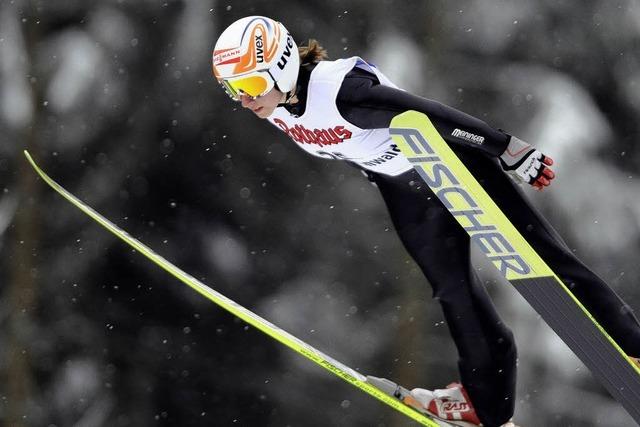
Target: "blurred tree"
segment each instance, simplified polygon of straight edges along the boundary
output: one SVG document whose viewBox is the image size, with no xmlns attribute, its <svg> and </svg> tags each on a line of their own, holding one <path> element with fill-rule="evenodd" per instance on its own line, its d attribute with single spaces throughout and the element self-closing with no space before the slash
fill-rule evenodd
<svg viewBox="0 0 640 427">
<path fill-rule="evenodd" d="M 39 188 L 33 175 L 28 166 L 22 162 L 18 170 L 16 189 L 22 200 L 15 216 L 15 224 L 9 233 L 10 274 L 6 291 L 8 309 L 6 343 L 6 374 L 5 402 L 9 403 L 6 413 L 6 424 L 17 427 L 32 424 L 28 415 L 34 408 L 34 396 L 38 390 L 33 371 L 33 340 L 36 336 L 39 320 L 37 316 L 37 279 L 41 273 L 37 255 L 39 247 L 40 230 L 39 212 L 41 208 L 39 200 Z M 33 59 L 31 54 L 38 37 L 38 29 L 33 21 L 23 26 L 23 34 L 19 32 L 18 16 L 8 8 L 2 8 L 0 12 L 3 20 L 10 28 L 8 36 L 16 38 L 16 45 L 25 47 L 24 52 L 14 52 L 14 71 L 22 72 L 21 78 L 25 80 L 32 74 Z M 38 142 L 36 135 L 38 113 L 31 114 L 31 108 L 26 108 L 23 117 L 16 116 L 12 127 L 7 129 L 8 133 L 26 149 L 37 149 Z M 26 91 L 18 94 L 30 106 L 38 106 L 38 86 L 35 81 L 30 87 L 20 87 Z"/>
<path fill-rule="evenodd" d="M 363 372 L 389 376 L 409 386 L 441 386 L 455 375 L 454 353 L 438 307 L 429 299 L 430 289 L 396 238 L 377 191 L 353 167 L 307 157 L 278 131 L 258 121 L 227 99 L 210 76 L 210 51 L 219 30 L 241 16 L 264 13 L 283 21 L 299 42 L 317 37 L 335 58 L 359 54 L 373 61 L 403 87 L 459 108 L 561 155 L 558 188 L 537 200 L 585 259 L 593 263 L 636 306 L 640 295 L 628 285 L 640 277 L 637 261 L 640 211 L 634 177 L 639 167 L 638 134 L 638 4 L 634 1 L 429 1 L 331 1 L 318 4 L 278 0 L 232 1 L 66 1 L 16 0 L 0 4 L 0 254 L 1 307 L 0 367 L 0 425 L 34 425 L 405 425 L 405 420 L 193 294 L 116 241 L 37 182 L 21 156 L 27 146 L 56 180 L 159 252 L 216 289 Z M 596 425 L 594 413 L 608 413 L 607 426 L 623 426 L 629 421 L 513 293 L 499 284 L 488 285 L 507 321 L 515 328 L 523 356 L 518 417 L 524 425 Z M 576 412 L 556 403 L 570 393 L 590 404 Z M 11 200 L 19 200 L 16 216 Z M 589 174 L 577 166 L 589 164 Z"/>
</svg>

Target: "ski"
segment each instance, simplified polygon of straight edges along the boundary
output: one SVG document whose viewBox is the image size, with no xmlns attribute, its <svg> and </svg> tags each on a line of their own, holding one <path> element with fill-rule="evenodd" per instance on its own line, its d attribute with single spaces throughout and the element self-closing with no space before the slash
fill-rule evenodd
<svg viewBox="0 0 640 427">
<path fill-rule="evenodd" d="M 534 309 L 588 368 L 596 378 L 625 409 L 636 422 L 640 424 L 640 370 L 528 243 L 476 180 L 447 144 L 426 115 L 415 111 L 408 111 L 396 116 L 391 123 L 390 132 L 393 140 L 427 184 L 496 268 L 520 293 Z"/>
<path fill-rule="evenodd" d="M 222 308 L 281 343 L 354 386 L 393 408 L 421 425 L 432 427 L 456 427 L 444 421 L 420 412 L 403 403 L 399 396 L 395 396 L 385 388 L 379 388 L 376 384 L 375 377 L 368 377 L 347 366 L 299 339 L 211 288 L 179 268 L 127 233 L 66 190 L 46 174 L 35 162 L 25 149 L 24 154 L 39 176 L 55 191 L 87 215 L 147 258 L 183 283 Z"/>
</svg>

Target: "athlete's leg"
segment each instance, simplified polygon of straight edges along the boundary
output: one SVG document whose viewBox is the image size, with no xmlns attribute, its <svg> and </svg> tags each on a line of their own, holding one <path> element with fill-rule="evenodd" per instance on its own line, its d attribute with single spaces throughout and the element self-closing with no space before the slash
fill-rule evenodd
<svg viewBox="0 0 640 427">
<path fill-rule="evenodd" d="M 580 261 L 567 246 L 555 230 L 529 202 L 523 194 L 521 189 L 503 172 L 495 160 L 478 154 L 458 151 L 458 154 L 488 193 L 536 251 L 569 288 L 629 356 L 640 357 L 640 324 L 632 311 L 608 285 Z M 554 191 L 551 186 L 548 191 Z"/>
<path fill-rule="evenodd" d="M 469 395 L 479 417 L 485 426 L 500 426 L 513 416 L 516 373 L 516 349 L 511 331 L 503 324 L 485 290 L 476 278 L 474 271 L 470 266 L 469 237 L 413 170 L 401 176 L 393 178 L 372 174 L 371 178 L 378 186 L 386 203 L 395 227 L 405 247 L 420 267 L 432 286 L 434 296 L 441 304 L 445 318 L 459 353 L 459 365 L 461 380 Z M 409 181 L 414 181 L 416 185 L 410 186 Z"/>
</svg>

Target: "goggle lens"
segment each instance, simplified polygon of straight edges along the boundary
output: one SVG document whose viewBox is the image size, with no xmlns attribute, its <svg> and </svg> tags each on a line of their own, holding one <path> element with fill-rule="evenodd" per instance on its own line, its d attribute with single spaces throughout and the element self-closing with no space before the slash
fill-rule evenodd
<svg viewBox="0 0 640 427">
<path fill-rule="evenodd" d="M 221 83 L 229 95 L 234 99 L 239 100 L 241 95 L 244 94 L 254 98 L 266 94 L 273 86 L 263 75 L 254 75 L 246 77 L 230 80 L 221 80 Z"/>
</svg>

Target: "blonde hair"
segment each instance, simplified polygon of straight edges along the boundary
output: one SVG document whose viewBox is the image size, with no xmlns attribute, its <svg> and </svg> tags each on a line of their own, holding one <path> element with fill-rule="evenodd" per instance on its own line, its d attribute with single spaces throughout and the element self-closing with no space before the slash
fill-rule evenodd
<svg viewBox="0 0 640 427">
<path fill-rule="evenodd" d="M 313 39 L 309 39 L 306 46 L 299 46 L 298 48 L 300 59 L 300 64 L 303 65 L 314 64 L 324 60 L 328 58 L 327 50 L 321 46 L 317 40 Z"/>
</svg>

